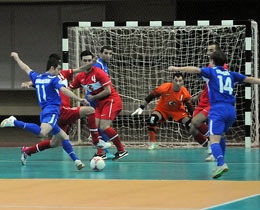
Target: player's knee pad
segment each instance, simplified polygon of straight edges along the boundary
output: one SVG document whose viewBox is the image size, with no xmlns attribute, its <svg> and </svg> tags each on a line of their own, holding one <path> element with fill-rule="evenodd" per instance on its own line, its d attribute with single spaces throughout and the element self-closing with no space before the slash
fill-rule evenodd
<svg viewBox="0 0 260 210">
<path fill-rule="evenodd" d="M 186 128 L 189 130 L 190 130 L 191 124 L 191 119 L 189 119 L 185 124 Z"/>
<path fill-rule="evenodd" d="M 159 121 L 159 117 L 157 115 L 153 114 L 150 116 L 150 118 L 148 124 L 150 127 L 157 126 L 157 124 Z"/>
</svg>

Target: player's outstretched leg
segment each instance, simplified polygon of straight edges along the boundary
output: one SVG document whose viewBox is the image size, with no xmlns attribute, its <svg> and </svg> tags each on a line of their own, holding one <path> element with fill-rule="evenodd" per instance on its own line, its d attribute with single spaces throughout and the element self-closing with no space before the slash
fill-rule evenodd
<svg viewBox="0 0 260 210">
<path fill-rule="evenodd" d="M 227 165 L 224 160 L 224 157 L 222 149 L 219 143 L 212 143 L 211 146 L 212 152 L 214 156 L 217 161 L 217 166 L 213 171 L 212 178 L 216 178 L 220 177 L 223 173 L 228 171 L 229 170 Z"/>
</svg>

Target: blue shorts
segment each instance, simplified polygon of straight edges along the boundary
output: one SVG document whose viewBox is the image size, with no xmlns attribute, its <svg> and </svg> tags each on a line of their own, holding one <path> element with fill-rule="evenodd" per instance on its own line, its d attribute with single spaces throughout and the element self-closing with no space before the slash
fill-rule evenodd
<svg viewBox="0 0 260 210">
<path fill-rule="evenodd" d="M 236 112 L 235 107 L 231 104 L 222 103 L 220 104 L 216 104 L 212 106 L 211 106 L 208 117 L 209 119 L 209 131 L 211 135 L 223 135 L 224 132 L 227 132 L 234 122 L 235 122 L 236 118 Z"/>
<path fill-rule="evenodd" d="M 59 106 L 46 106 L 42 111 L 40 117 L 40 122 L 43 123 L 47 123 L 51 125 L 53 129 L 52 128 L 51 134 L 55 135 L 59 133 L 60 132 L 60 128 L 57 123 L 57 122 L 59 118 L 60 108 Z"/>
</svg>

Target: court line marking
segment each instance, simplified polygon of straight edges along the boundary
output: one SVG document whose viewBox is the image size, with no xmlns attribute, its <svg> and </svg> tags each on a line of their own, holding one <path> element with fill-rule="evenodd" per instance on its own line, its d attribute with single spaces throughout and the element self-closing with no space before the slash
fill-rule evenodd
<svg viewBox="0 0 260 210">
<path fill-rule="evenodd" d="M 248 199 L 255 197 L 260 196 L 260 192 L 259 194 L 255 194 L 255 195 L 248 196 L 241 198 L 231 201 L 221 204 L 216 205 L 209 207 L 201 209 L 199 210 L 208 210 L 218 207 L 226 205 L 237 202 Z"/>
<path fill-rule="evenodd" d="M 0 208 L 24 208 L 29 209 L 27 208 L 42 209 L 94 209 L 115 210 L 152 210 L 199 210 L 201 209 L 193 208 L 160 208 L 142 207 L 97 207 L 83 206 L 79 207 L 73 206 L 24 206 L 4 205 L 0 205 Z"/>
</svg>

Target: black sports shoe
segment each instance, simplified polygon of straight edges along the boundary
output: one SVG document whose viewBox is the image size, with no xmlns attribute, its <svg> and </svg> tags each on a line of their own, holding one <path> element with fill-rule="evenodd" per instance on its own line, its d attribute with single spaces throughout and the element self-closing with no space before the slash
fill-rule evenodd
<svg viewBox="0 0 260 210">
<path fill-rule="evenodd" d="M 112 159 L 112 161 L 118 160 L 128 155 L 128 152 L 126 151 L 120 151 L 116 153 L 115 154 L 115 158 Z"/>
<path fill-rule="evenodd" d="M 99 154 L 95 153 L 91 159 L 90 158 L 90 162 L 94 157 L 100 157 L 104 160 L 108 159 L 107 158 L 107 157 L 106 153 Z"/>
</svg>

